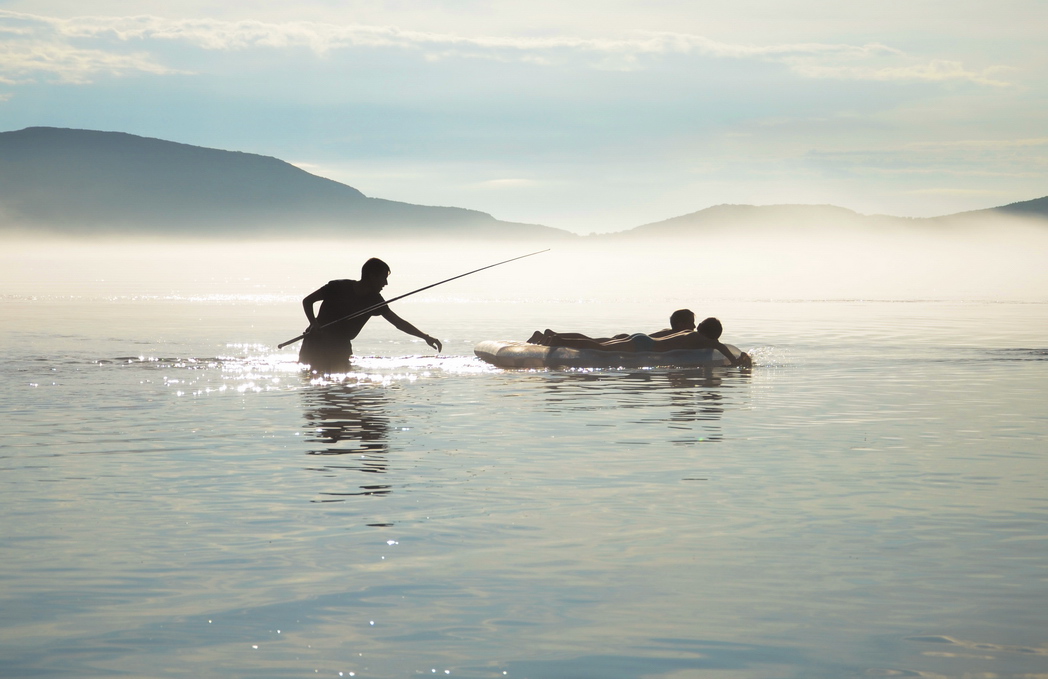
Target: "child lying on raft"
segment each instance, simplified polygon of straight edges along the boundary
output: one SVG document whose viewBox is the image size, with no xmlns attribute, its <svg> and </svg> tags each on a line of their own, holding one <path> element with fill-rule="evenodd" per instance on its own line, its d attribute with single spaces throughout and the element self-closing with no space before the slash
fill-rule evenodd
<svg viewBox="0 0 1048 679">
<path fill-rule="evenodd" d="M 680 309 L 670 314 L 670 327 L 649 333 L 648 337 L 660 338 L 686 331 L 693 331 L 696 327 L 694 312 L 688 309 Z M 607 338 L 594 338 L 581 333 L 556 333 L 548 329 L 544 331 L 537 331 L 526 341 L 532 344 L 545 345 L 545 334 L 554 334 L 561 338 L 586 339 L 601 343 L 629 338 L 629 333 L 618 334 Z"/>
<path fill-rule="evenodd" d="M 719 320 L 715 318 L 707 318 L 699 324 L 695 331 L 687 330 L 660 337 L 655 337 L 641 333 L 603 340 L 590 338 L 569 333 L 557 333 L 547 329 L 541 333 L 537 332 L 527 341 L 534 344 L 553 347 L 562 347 L 617 352 L 658 352 L 715 348 L 729 359 L 732 366 L 750 367 L 753 359 L 743 351 L 737 359 L 732 351 L 719 341 L 723 328 Z"/>
</svg>

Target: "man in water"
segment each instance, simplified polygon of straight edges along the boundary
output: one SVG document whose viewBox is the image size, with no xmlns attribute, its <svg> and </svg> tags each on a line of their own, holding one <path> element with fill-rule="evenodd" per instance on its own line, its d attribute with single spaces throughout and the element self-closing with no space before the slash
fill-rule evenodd
<svg viewBox="0 0 1048 679">
<path fill-rule="evenodd" d="M 536 342 L 547 346 L 622 352 L 657 352 L 714 348 L 728 358 L 732 366 L 750 367 L 753 360 L 744 352 L 740 352 L 740 356 L 736 358 L 731 350 L 719 341 L 723 328 L 720 320 L 710 317 L 700 323 L 695 331 L 687 330 L 662 337 L 658 337 L 637 333 L 620 339 L 616 338 L 604 341 L 562 335 L 548 330 L 543 336 L 544 341 Z"/>
<path fill-rule="evenodd" d="M 650 337 L 657 338 L 664 337 L 682 332 L 695 330 L 695 313 L 688 309 L 678 309 L 670 315 L 670 327 L 647 334 Z M 527 341 L 528 343 L 544 345 L 546 341 L 546 334 L 551 333 L 561 338 L 588 339 L 598 342 L 605 342 L 631 337 L 625 333 L 616 335 L 610 338 L 592 338 L 580 333 L 555 333 L 547 329 L 546 331 L 536 331 Z"/>
<path fill-rule="evenodd" d="M 347 371 L 352 353 L 352 341 L 371 317 L 381 315 L 395 327 L 405 333 L 422 339 L 439 353 L 442 348 L 440 341 L 426 334 L 396 314 L 387 306 L 379 306 L 368 313 L 345 321 L 340 319 L 384 302 L 380 292 L 386 286 L 390 270 L 386 262 L 372 257 L 362 267 L 360 281 L 347 279 L 333 280 L 303 299 L 303 307 L 310 324 L 305 332 L 299 355 L 299 362 L 310 366 L 314 371 L 326 373 Z M 319 313 L 314 315 L 314 304 L 322 301 Z"/>
</svg>

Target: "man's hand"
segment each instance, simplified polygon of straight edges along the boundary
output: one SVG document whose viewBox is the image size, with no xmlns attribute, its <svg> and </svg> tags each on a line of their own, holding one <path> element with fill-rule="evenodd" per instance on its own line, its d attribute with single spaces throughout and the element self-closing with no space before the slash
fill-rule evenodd
<svg viewBox="0 0 1048 679">
<path fill-rule="evenodd" d="M 439 353 L 442 349 L 442 345 L 440 341 L 433 337 L 426 334 L 423 338 L 426 343 L 433 348 Z"/>
</svg>

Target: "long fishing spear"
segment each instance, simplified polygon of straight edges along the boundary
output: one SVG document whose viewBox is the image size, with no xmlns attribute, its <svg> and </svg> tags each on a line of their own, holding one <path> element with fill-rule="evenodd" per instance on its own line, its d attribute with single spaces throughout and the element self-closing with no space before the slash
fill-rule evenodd
<svg viewBox="0 0 1048 679">
<path fill-rule="evenodd" d="M 319 330 L 338 323 L 368 314 L 391 303 L 417 293 L 443 284 L 490 268 L 545 252 L 550 250 L 546 249 L 516 257 L 483 267 L 434 283 L 385 301 L 373 305 L 325 324 L 316 328 Z M 283 348 L 304 338 L 306 332 L 277 346 Z"/>
</svg>

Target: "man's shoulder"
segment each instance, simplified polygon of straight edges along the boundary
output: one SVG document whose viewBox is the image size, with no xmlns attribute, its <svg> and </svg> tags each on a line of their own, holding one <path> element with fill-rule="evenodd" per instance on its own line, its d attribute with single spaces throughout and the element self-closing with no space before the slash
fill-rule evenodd
<svg viewBox="0 0 1048 679">
<path fill-rule="evenodd" d="M 358 282 L 358 281 L 350 279 L 336 279 L 328 282 L 325 287 L 329 289 L 348 290 L 354 290 Z"/>
<path fill-rule="evenodd" d="M 359 297 L 358 291 L 356 286 L 358 282 L 350 279 L 338 279 L 327 282 L 318 292 L 320 297 L 331 304 L 347 303 Z"/>
</svg>

